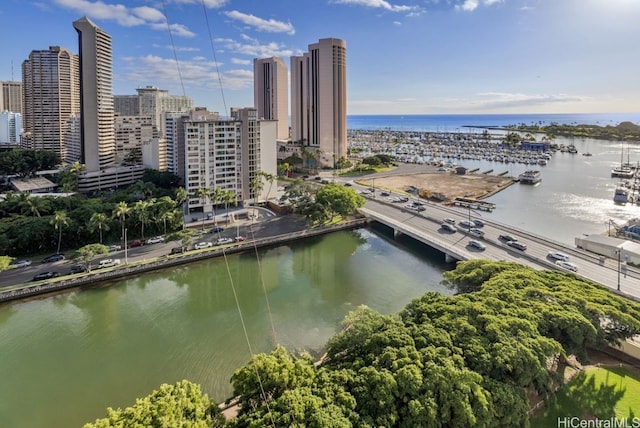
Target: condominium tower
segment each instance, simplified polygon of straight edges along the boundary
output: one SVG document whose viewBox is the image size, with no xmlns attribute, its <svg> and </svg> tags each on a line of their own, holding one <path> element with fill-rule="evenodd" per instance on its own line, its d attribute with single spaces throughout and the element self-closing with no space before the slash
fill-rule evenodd
<svg viewBox="0 0 640 428">
<path fill-rule="evenodd" d="M 78 56 L 59 46 L 53 46 L 46 50 L 31 51 L 28 59 L 22 63 L 23 113 L 23 129 L 22 146 L 29 149 L 54 151 L 63 159 L 67 156 L 64 143 L 68 120 L 80 112 L 80 96 L 78 74 L 79 61 Z"/>
<path fill-rule="evenodd" d="M 79 36 L 81 115 L 80 129 L 82 144 L 82 160 L 88 171 L 98 171 L 114 165 L 115 153 L 114 114 L 112 83 L 112 53 L 111 36 L 97 26 L 86 16 L 72 23 Z"/>
<path fill-rule="evenodd" d="M 291 86 L 291 115 L 292 141 L 301 143 L 319 154 L 318 161 L 322 167 L 335 167 L 336 160 L 347 155 L 346 86 L 346 43 L 342 40 L 334 38 L 326 38 L 308 46 L 309 51 L 301 56 L 292 56 L 290 60 Z"/>
<path fill-rule="evenodd" d="M 277 121 L 277 139 L 286 141 L 289 137 L 288 88 L 288 72 L 285 64 L 281 57 L 271 57 L 270 58 L 254 59 L 254 105 L 257 110 L 258 118 Z"/>
<path fill-rule="evenodd" d="M 22 114 L 22 82 L 18 81 L 2 81 L 0 84 L 0 112 L 5 110 L 10 112 Z"/>
</svg>

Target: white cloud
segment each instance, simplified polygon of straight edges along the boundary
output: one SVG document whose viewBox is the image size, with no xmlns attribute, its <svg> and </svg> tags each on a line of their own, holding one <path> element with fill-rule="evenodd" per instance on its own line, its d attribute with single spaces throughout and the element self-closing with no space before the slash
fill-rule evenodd
<svg viewBox="0 0 640 428">
<path fill-rule="evenodd" d="M 224 45 L 225 48 L 235 53 L 239 53 L 253 57 L 262 58 L 276 56 L 284 57 L 293 55 L 294 54 L 293 50 L 285 47 L 277 43 L 273 42 L 266 44 L 250 43 L 252 44 L 241 43 L 231 39 L 216 39 L 214 43 Z"/>
<path fill-rule="evenodd" d="M 231 62 L 232 64 L 241 65 L 251 65 L 252 63 L 252 61 L 251 60 L 236 58 L 231 58 Z"/>
<path fill-rule="evenodd" d="M 225 12 L 223 13 L 230 18 L 241 22 L 244 24 L 254 28 L 259 31 L 275 33 L 286 33 L 290 35 L 295 34 L 295 30 L 292 24 L 272 19 L 267 20 L 248 14 L 243 13 L 236 10 Z"/>
<path fill-rule="evenodd" d="M 209 8 L 219 8 L 227 4 L 229 0 L 204 0 L 204 4 Z M 202 4 L 202 0 L 170 0 L 171 3 L 180 4 L 195 4 L 200 5 Z"/>
<path fill-rule="evenodd" d="M 400 5 L 393 5 L 387 1 L 383 0 L 331 0 L 331 3 L 353 5 L 369 7 L 374 8 L 381 8 L 393 12 L 407 12 L 414 11 L 420 8 L 416 6 Z"/>
<path fill-rule="evenodd" d="M 163 13 L 156 9 L 151 7 L 146 6 L 137 7 L 132 9 L 133 14 L 146 21 L 150 21 L 154 22 L 159 21 L 165 21 L 165 17 Z"/>
<path fill-rule="evenodd" d="M 475 101 L 470 101 L 470 103 L 482 108 L 505 108 L 526 106 L 545 105 L 572 102 L 583 102 L 587 100 L 586 97 L 563 94 L 530 94 L 514 93 L 492 92 L 478 93 L 479 99 Z"/>
<path fill-rule="evenodd" d="M 194 37 L 195 33 L 191 32 L 187 27 L 181 24 L 170 24 L 170 27 L 172 35 L 183 37 Z M 162 23 L 149 23 L 149 27 L 155 30 L 167 30 L 167 23 L 166 22 Z"/>
<path fill-rule="evenodd" d="M 464 0 L 463 4 L 454 6 L 457 10 L 468 11 L 472 11 L 476 9 L 481 3 L 486 6 L 490 6 L 494 4 L 500 3 L 504 0 Z"/>
</svg>

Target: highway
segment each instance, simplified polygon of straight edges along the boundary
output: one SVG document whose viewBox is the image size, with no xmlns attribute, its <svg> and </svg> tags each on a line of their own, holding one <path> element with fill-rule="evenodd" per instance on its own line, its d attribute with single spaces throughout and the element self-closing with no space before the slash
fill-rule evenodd
<svg viewBox="0 0 640 428">
<path fill-rule="evenodd" d="M 621 293 L 640 301 L 640 274 L 637 269 L 622 267 L 619 274 L 617 261 L 611 259 L 601 260 L 600 256 L 566 245 L 502 224 L 490 221 L 471 210 L 464 208 L 455 208 L 429 202 L 412 197 L 409 202 L 391 202 L 400 195 L 381 196 L 379 189 L 373 194 L 362 194 L 368 200 L 362 212 L 369 217 L 442 251 L 448 256 L 460 260 L 480 258 L 518 262 L 539 269 L 552 269 L 570 272 L 555 264 L 555 260 L 548 256 L 550 251 L 556 251 L 569 255 L 569 261 L 577 266 L 577 275 L 617 290 L 619 281 Z M 485 224 L 480 229 L 485 233 L 482 239 L 468 234 L 468 228 L 460 225 L 460 221 L 480 219 Z M 499 238 L 500 235 L 510 235 L 527 246 L 525 252 L 506 245 L 505 240 Z M 447 232 L 441 227 L 446 217 L 455 220 L 456 232 Z M 479 240 L 486 245 L 486 250 L 478 250 L 468 245 L 471 239 Z M 425 210 L 420 212 L 406 207 L 416 201 L 422 203 Z M 366 191 L 365 187 L 353 186 L 356 191 Z"/>
</svg>

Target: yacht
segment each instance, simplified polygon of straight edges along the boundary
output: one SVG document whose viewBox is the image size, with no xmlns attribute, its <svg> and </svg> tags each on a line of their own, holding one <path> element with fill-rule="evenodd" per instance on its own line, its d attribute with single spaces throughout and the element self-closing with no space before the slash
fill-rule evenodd
<svg viewBox="0 0 640 428">
<path fill-rule="evenodd" d="M 530 171 L 526 171 L 519 175 L 519 179 L 520 183 L 525 184 L 536 184 L 540 182 L 541 180 L 541 175 L 540 171 L 536 170 L 528 170 Z"/>
<path fill-rule="evenodd" d="M 624 166 L 620 166 L 620 167 L 613 168 L 611 172 L 611 177 L 624 178 L 633 178 L 634 174 L 634 171 L 630 168 Z"/>
<path fill-rule="evenodd" d="M 618 186 L 615 190 L 613 199 L 615 203 L 624 204 L 626 204 L 629 200 L 629 191 L 626 187 L 620 186 Z"/>
</svg>

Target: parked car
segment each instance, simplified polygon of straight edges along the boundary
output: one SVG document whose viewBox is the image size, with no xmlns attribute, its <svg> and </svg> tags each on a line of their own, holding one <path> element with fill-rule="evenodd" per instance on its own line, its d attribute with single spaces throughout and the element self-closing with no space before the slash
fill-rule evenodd
<svg viewBox="0 0 640 428">
<path fill-rule="evenodd" d="M 161 243 L 165 241 L 164 237 L 160 236 L 154 236 L 156 237 L 149 238 L 146 242 L 146 244 L 152 244 Z"/>
<path fill-rule="evenodd" d="M 575 272 L 577 272 L 578 268 L 575 264 L 570 262 L 561 260 L 558 260 L 554 263 L 557 265 L 565 269 Z"/>
<path fill-rule="evenodd" d="M 77 264 L 79 265 L 75 265 L 70 268 L 69 273 L 70 275 L 80 273 L 87 272 L 88 269 L 86 268 L 88 267 L 83 264 Z"/>
<path fill-rule="evenodd" d="M 452 224 L 446 223 L 442 223 L 441 225 L 441 229 L 448 232 L 453 233 L 454 233 L 458 230 Z"/>
<path fill-rule="evenodd" d="M 499 239 L 503 241 L 509 242 L 512 241 L 517 241 L 517 238 L 514 237 L 510 235 L 506 234 L 501 234 L 500 236 L 499 234 Z"/>
<path fill-rule="evenodd" d="M 44 258 L 42 261 L 42 263 L 47 263 L 56 262 L 62 260 L 66 259 L 65 258 L 63 254 L 54 254 Z"/>
<path fill-rule="evenodd" d="M 215 226 L 217 227 L 212 228 L 210 232 L 211 233 L 219 233 L 224 231 L 224 228 L 220 226 Z"/>
<path fill-rule="evenodd" d="M 171 249 L 170 254 L 170 255 L 177 254 L 181 254 L 185 252 L 185 248 L 183 247 L 175 247 Z"/>
<path fill-rule="evenodd" d="M 134 240 L 129 243 L 129 248 L 132 248 L 142 246 L 144 245 L 144 241 L 140 240 Z"/>
<path fill-rule="evenodd" d="M 213 246 L 214 245 L 210 242 L 200 242 L 194 245 L 194 249 L 198 250 L 200 249 L 209 248 Z"/>
<path fill-rule="evenodd" d="M 22 259 L 24 260 L 20 260 L 13 263 L 13 266 L 17 268 L 27 267 L 31 265 L 32 263 L 32 261 L 27 259 Z"/>
<path fill-rule="evenodd" d="M 565 261 L 565 262 L 569 261 L 569 256 L 563 253 L 555 251 L 551 251 L 548 253 L 548 257 L 555 260 L 561 261 Z"/>
<path fill-rule="evenodd" d="M 108 247 L 109 252 L 118 251 L 122 249 L 121 245 L 113 244 Z"/>
<path fill-rule="evenodd" d="M 33 281 L 37 281 L 54 278 L 59 276 L 59 273 L 54 271 L 49 271 L 45 272 L 42 272 L 37 274 L 33 277 Z"/>
<path fill-rule="evenodd" d="M 120 264 L 120 259 L 114 259 L 108 258 L 110 259 L 105 259 L 100 261 L 98 265 L 98 268 L 103 268 L 112 267 L 116 266 Z"/>
<path fill-rule="evenodd" d="M 242 242 L 246 240 L 246 237 L 242 236 L 236 236 L 235 238 L 235 242 Z"/>
<path fill-rule="evenodd" d="M 507 244 L 509 246 L 516 249 L 523 251 L 525 251 L 527 248 L 526 244 L 522 243 L 518 241 L 508 241 Z"/>
<path fill-rule="evenodd" d="M 479 241 L 475 240 L 470 240 L 468 244 L 468 246 L 472 247 L 478 250 L 483 251 L 486 249 L 486 246 Z"/>
<path fill-rule="evenodd" d="M 220 238 L 216 241 L 216 245 L 220 245 L 229 244 L 234 242 L 233 239 L 225 237 L 221 238 Z"/>
</svg>

